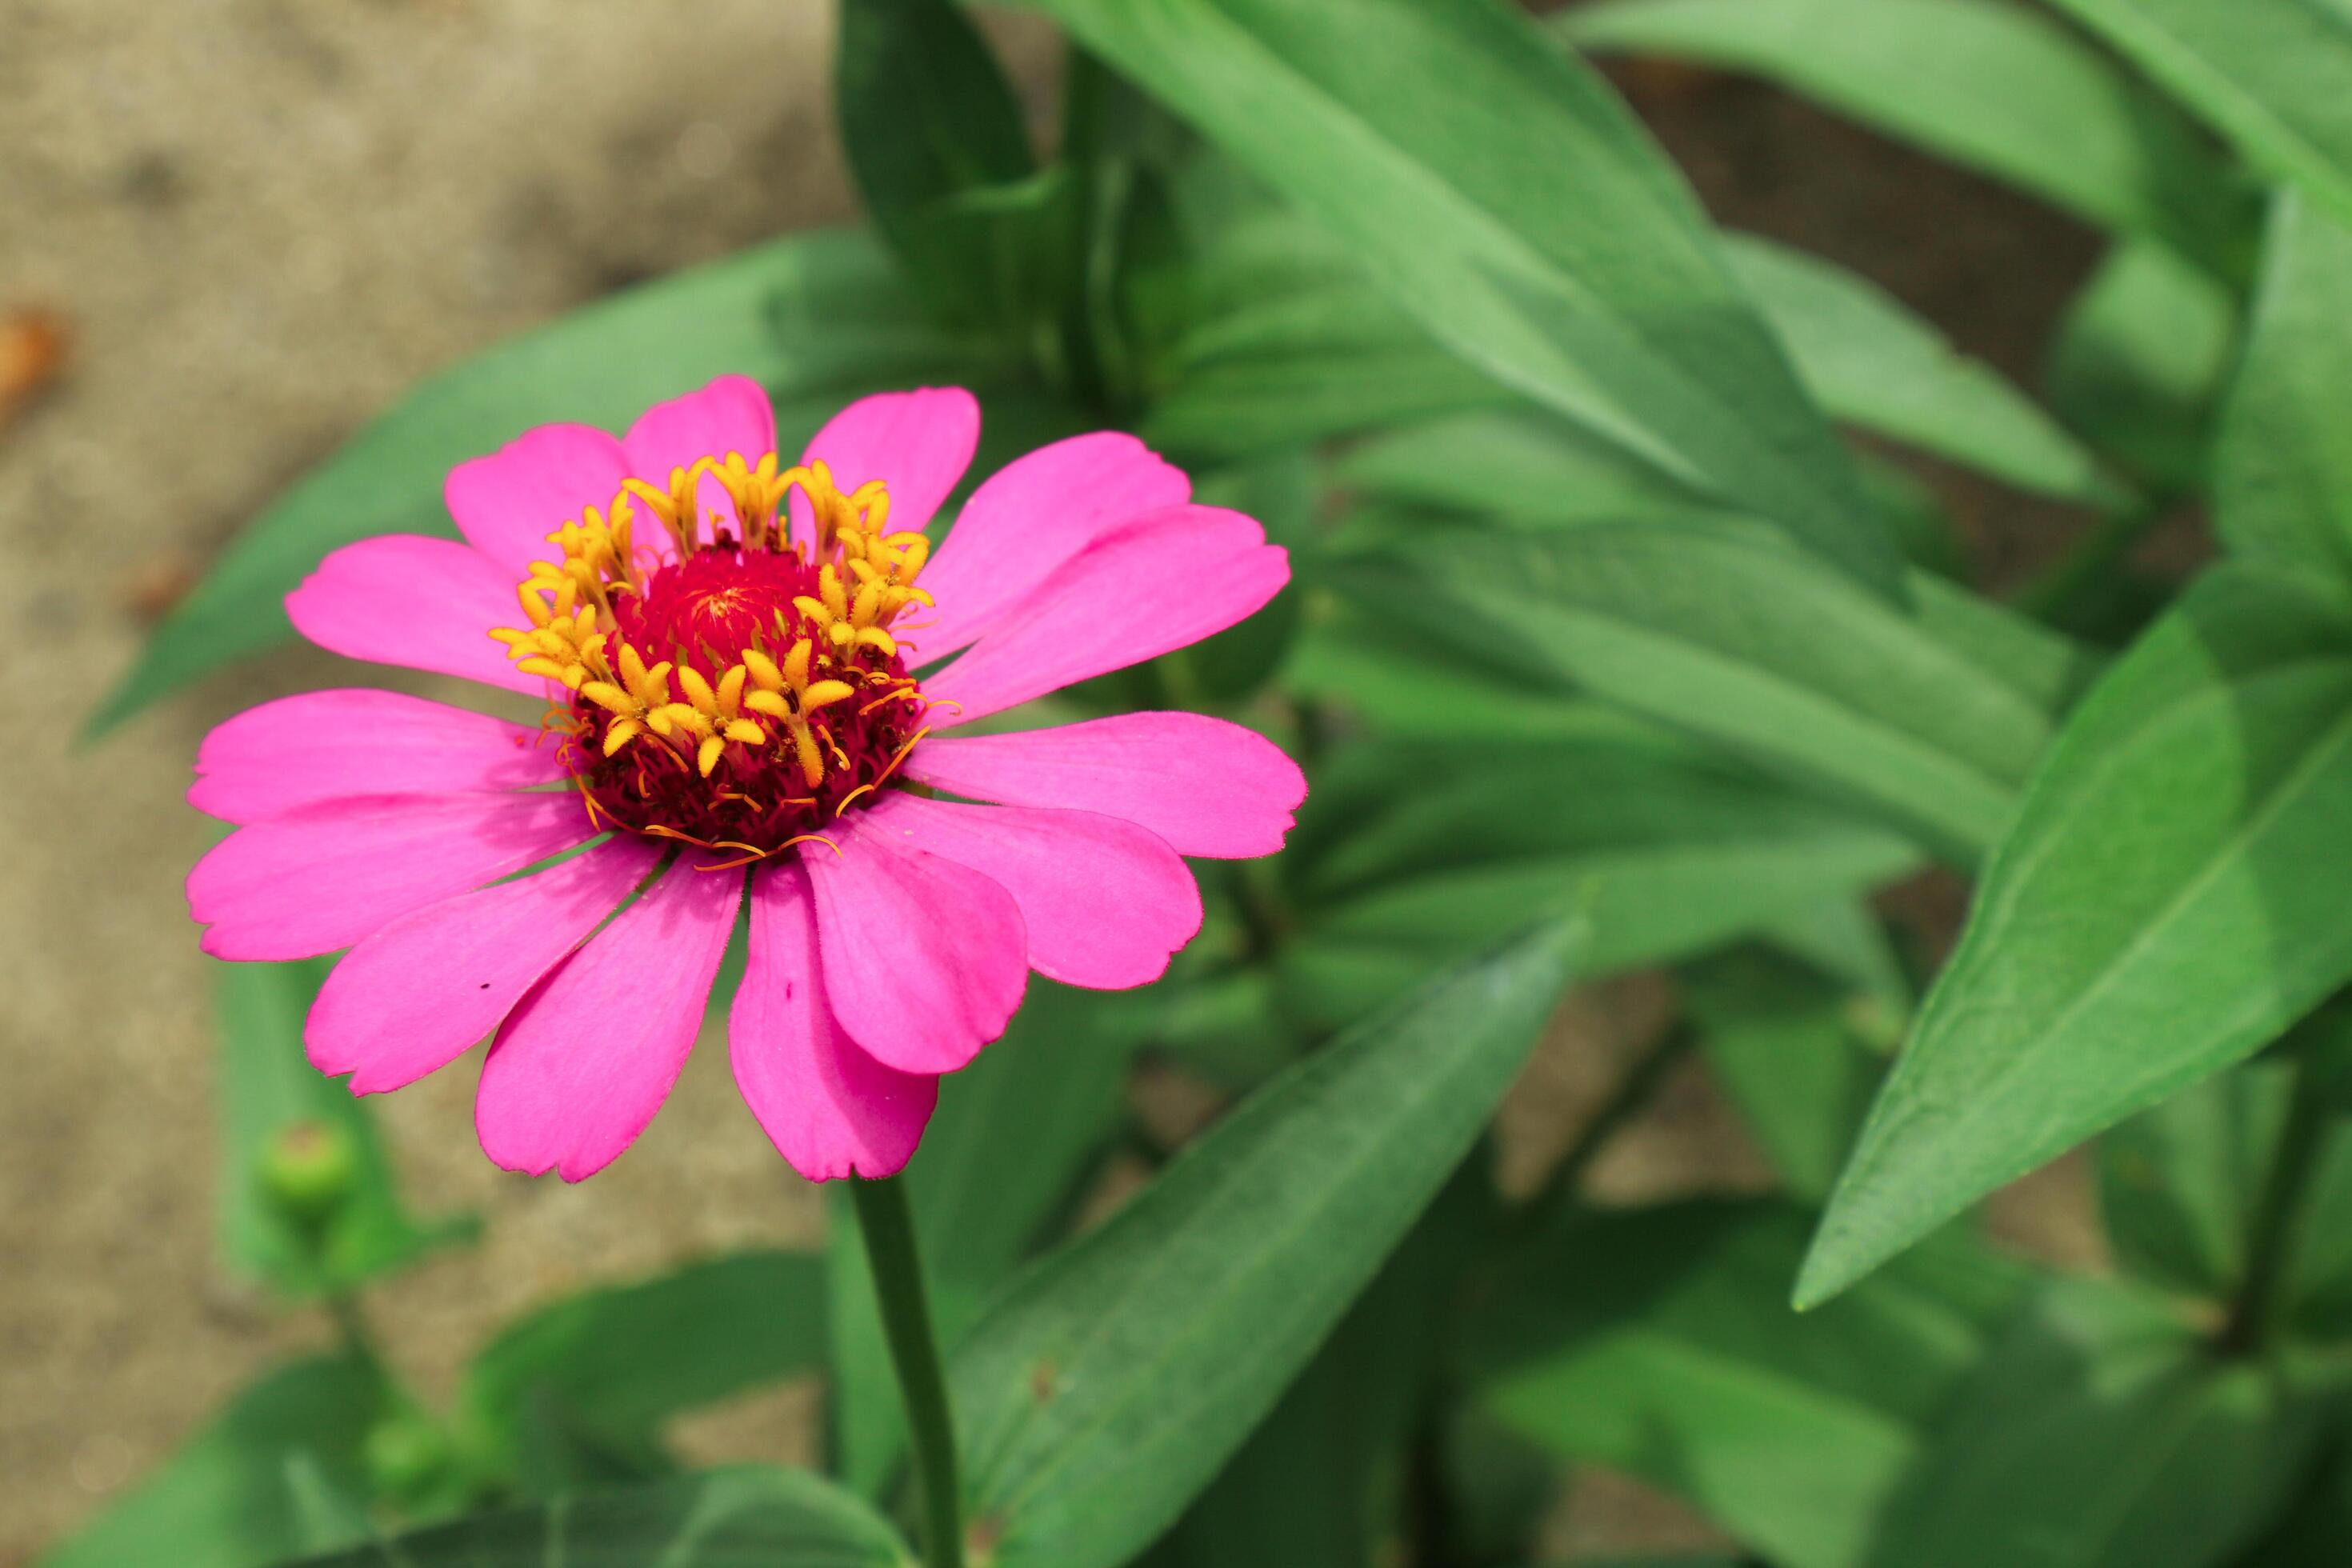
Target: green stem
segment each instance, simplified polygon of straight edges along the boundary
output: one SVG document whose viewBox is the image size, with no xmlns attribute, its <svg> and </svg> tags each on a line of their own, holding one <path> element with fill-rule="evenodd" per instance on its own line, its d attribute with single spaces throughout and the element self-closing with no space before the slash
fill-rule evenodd
<svg viewBox="0 0 2352 1568">
<path fill-rule="evenodd" d="M 2168 498 L 2155 498 L 2105 516 L 2064 557 L 2018 593 L 2013 603 L 2021 612 L 2048 622 L 2061 621 L 2093 587 L 2116 567 L 2146 533 L 2170 513 L 2173 505 Z"/>
<path fill-rule="evenodd" d="M 343 1349 L 350 1357 L 381 1372 L 385 1364 L 366 1319 L 362 1306 L 355 1292 L 340 1289 L 328 1293 L 323 1304 L 337 1331 Z"/>
<path fill-rule="evenodd" d="M 953 1425 L 937 1341 L 932 1327 L 909 1205 L 901 1182 L 896 1177 L 878 1180 L 852 1179 L 849 1184 L 878 1299 L 887 1338 L 907 1409 L 923 1506 L 927 1568 L 963 1568 L 964 1553 Z"/>
<path fill-rule="evenodd" d="M 1698 1030 L 1685 1017 L 1665 1029 L 1630 1067 L 1550 1173 L 1542 1190 L 1526 1204 L 1521 1212 L 1523 1227 L 1529 1232 L 1548 1227 L 1575 1203 L 1577 1188 L 1595 1160 L 1615 1135 L 1639 1114 L 1681 1059 L 1698 1041 Z"/>
<path fill-rule="evenodd" d="M 2232 1353 L 2256 1353 L 2268 1347 L 2277 1330 L 2290 1270 L 2307 1209 L 2311 1182 L 2325 1140 L 2331 1111 L 2315 1069 L 2307 1061 L 2298 1063 L 2286 1120 L 2253 1216 L 2244 1273 L 2220 1336 L 2221 1347 Z"/>
</svg>

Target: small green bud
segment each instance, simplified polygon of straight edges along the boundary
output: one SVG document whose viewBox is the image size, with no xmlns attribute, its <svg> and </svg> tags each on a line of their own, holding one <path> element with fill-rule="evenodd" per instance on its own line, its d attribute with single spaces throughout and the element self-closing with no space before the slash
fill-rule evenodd
<svg viewBox="0 0 2352 1568">
<path fill-rule="evenodd" d="M 426 1492 L 444 1473 L 452 1457 L 447 1438 L 434 1422 L 419 1415 L 403 1413 L 387 1416 L 370 1428 L 364 1442 L 364 1461 L 378 1494 L 398 1500 L 414 1499 Z"/>
<path fill-rule="evenodd" d="M 266 1146 L 258 1165 L 261 1183 L 271 1202 L 295 1222 L 306 1227 L 323 1226 L 350 1197 L 358 1178 L 358 1154 L 349 1132 L 335 1123 L 306 1120 L 284 1127 Z"/>
</svg>

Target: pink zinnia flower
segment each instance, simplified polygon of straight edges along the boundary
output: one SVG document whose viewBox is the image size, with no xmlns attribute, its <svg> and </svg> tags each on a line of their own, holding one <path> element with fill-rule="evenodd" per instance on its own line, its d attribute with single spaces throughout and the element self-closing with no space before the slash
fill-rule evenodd
<svg viewBox="0 0 2352 1568">
<path fill-rule="evenodd" d="M 1189 712 L 1139 712 L 1026 732 L 959 736 L 955 727 L 1211 636 L 1257 611 L 1288 579 L 1287 558 L 1246 515 L 1190 503 L 1187 477 L 1127 435 L 1087 434 L 1034 451 L 981 484 L 937 553 L 922 531 L 963 473 L 978 440 L 978 404 L 957 388 L 872 396 L 845 408 L 780 472 L 771 405 L 755 383 L 734 376 L 646 413 L 622 439 L 586 426 L 547 426 L 451 472 L 445 495 L 464 540 L 373 538 L 334 552 L 287 601 L 302 635 L 341 655 L 471 679 L 549 702 L 540 729 L 382 690 L 316 691 L 248 710 L 206 737 L 190 801 L 238 827 L 193 869 L 187 889 L 206 952 L 229 960 L 291 960 L 351 948 L 321 989 L 305 1031 L 311 1062 L 363 1094 L 407 1085 L 496 1032 L 479 1082 L 476 1123 L 485 1152 L 505 1168 L 580 1179 L 609 1163 L 649 1123 L 685 1061 L 743 900 L 750 900 L 748 963 L 729 1021 L 732 1065 L 745 1100 L 786 1160 L 811 1179 L 895 1173 L 914 1152 L 945 1075 L 1004 1031 L 1032 969 L 1071 985 L 1115 989 L 1150 983 L 1199 929 L 1202 906 L 1184 857 L 1256 857 L 1279 848 L 1305 781 L 1280 750 L 1241 726 Z"/>
</svg>

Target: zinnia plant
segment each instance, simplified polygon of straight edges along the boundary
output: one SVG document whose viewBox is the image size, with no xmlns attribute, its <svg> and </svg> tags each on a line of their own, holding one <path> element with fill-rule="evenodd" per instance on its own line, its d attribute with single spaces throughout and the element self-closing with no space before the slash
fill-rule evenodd
<svg viewBox="0 0 2352 1568">
<path fill-rule="evenodd" d="M 320 993 L 305 1033 L 311 1062 L 365 1093 L 402 1088 L 495 1034 L 477 1100 L 481 1146 L 502 1167 L 580 1180 L 611 1163 L 650 1122 L 687 1058 L 740 911 L 749 906 L 749 958 L 728 1019 L 732 1066 L 745 1100 L 784 1158 L 809 1179 L 894 1174 L 917 1148 L 938 1084 L 1004 1031 L 1032 969 L 1073 986 L 1123 989 L 1152 982 L 1201 926 L 1202 902 L 1182 856 L 1258 857 L 1278 848 L 1306 784 L 1280 750 L 1235 723 L 1188 713 L 1142 712 L 1017 733 L 958 734 L 962 726 L 1219 632 L 1260 608 L 1288 579 L 1287 555 L 1240 512 L 1191 504 L 1187 477 L 1124 434 L 1077 436 L 1031 452 L 980 484 L 941 547 L 924 530 L 964 474 L 979 439 L 980 405 L 960 388 L 876 395 L 844 408 L 791 468 L 780 468 L 770 402 L 756 383 L 732 376 L 645 413 L 621 438 L 586 426 L 546 426 L 451 472 L 446 500 L 464 542 L 389 535 L 338 550 L 287 601 L 297 628 L 318 646 L 357 658 L 465 678 L 547 701 L 538 728 L 387 691 L 331 690 L 290 697 L 237 715 L 205 739 L 191 803 L 237 826 L 190 875 L 187 893 L 207 952 L 232 960 L 295 960 L 350 948 Z"/>
<path fill-rule="evenodd" d="M 187 892 L 219 999 L 219 1259 L 239 1281 L 323 1310 L 323 1350 L 277 1363 L 39 1568 L 1470 1568 L 1596 1560 L 1753 1568 L 2336 1568 L 2352 1558 L 2352 32 L 2344 0 L 1032 0 L 1065 34 L 1065 70 L 1015 85 L 956 0 L 855 0 L 839 6 L 833 99 L 862 217 L 655 278 L 448 367 L 272 501 L 157 630 L 99 721 L 288 640 L 477 689 L 471 706 L 376 689 L 311 690 L 166 738 L 195 757 Z M 709 1233 L 661 1235 L 627 1176 L 572 1193 L 472 1167 L 498 1227 L 481 1266 L 532 1298 L 446 1347 L 463 1292 L 432 1272 L 381 1304 L 376 1284 L 479 1226 L 405 1203 L 373 1099 L 482 1050 L 475 1132 L 508 1173 L 678 1176 L 683 1135 L 641 1141 L 714 1013 L 744 1102 L 788 1170 L 721 1108 L 773 1211 L 692 1187 Z M 645 66 L 683 165 L 750 146 L 770 62 L 715 60 L 694 27 Z M 673 1423 L 788 1383 L 807 1464 Z M 658 1255 L 644 1279 L 532 1225 L 587 1210 Z M 1779 107 L 1783 91 L 1867 125 L 1876 142 Z M 1711 205 L 1823 249 L 1725 229 Z M 1614 77 L 1588 56 L 1677 59 Z M 547 6 L 501 7 L 500 45 Z M 716 68 L 761 90 L 697 92 Z"/>
</svg>

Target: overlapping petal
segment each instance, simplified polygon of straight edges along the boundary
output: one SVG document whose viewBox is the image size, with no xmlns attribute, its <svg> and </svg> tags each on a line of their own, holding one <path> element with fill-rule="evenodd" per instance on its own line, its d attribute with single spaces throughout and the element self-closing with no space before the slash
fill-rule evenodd
<svg viewBox="0 0 2352 1568">
<path fill-rule="evenodd" d="M 1007 805 L 1104 813 L 1133 822 L 1155 834 L 1182 856 L 1247 858 L 1278 851 L 1307 791 L 1305 776 L 1296 763 L 1265 737 L 1231 721 L 1188 712 L 1141 712 L 1107 717 L 1050 729 L 980 736 L 943 735 L 924 740 L 910 754 L 902 771 L 911 780 L 953 795 Z"/>
<path fill-rule="evenodd" d="M 748 963 L 729 1018 L 730 1058 L 738 1084 L 749 1107 L 782 1155 L 802 1175 L 814 1182 L 854 1175 L 878 1177 L 897 1173 L 913 1153 L 936 1104 L 938 1078 L 903 1072 L 875 1060 L 837 1026 L 825 998 L 812 895 L 803 868 L 789 862 L 759 869 L 751 878 Z"/>
<path fill-rule="evenodd" d="M 867 814 L 870 825 L 902 848 L 920 849 L 978 871 L 1010 892 L 1023 917 L 1029 966 L 1058 982 L 1097 989 L 1120 989 L 1149 984 L 1163 973 L 1172 954 L 1197 934 L 1202 919 L 1202 900 L 1191 871 L 1166 842 L 1131 823 L 1097 813 L 948 803 L 899 793 L 885 798 Z"/>
<path fill-rule="evenodd" d="M 855 1041 L 878 1060 L 907 1073 L 955 1071 L 1001 1035 L 1019 1004 L 1027 982 L 1026 937 L 1019 908 L 1006 889 L 979 871 L 918 849 L 900 849 L 859 813 L 838 824 L 839 854 L 822 843 L 801 847 L 813 890 L 821 962 L 830 974 L 856 976 L 855 984 L 829 984 L 826 994 L 835 1018 Z"/>
<path fill-rule="evenodd" d="M 931 723 L 950 726 L 1001 710 L 1067 686 L 1187 646 L 1244 619 L 1268 602 L 1288 579 L 1287 552 L 1265 542 L 1261 526 L 1239 511 L 1187 504 L 1134 521 L 1086 549 L 1041 589 L 1016 604 L 989 633 L 940 672 L 924 679 L 924 693 L 935 705 Z"/>
<path fill-rule="evenodd" d="M 486 1061 L 477 1101 L 477 1129 L 484 1152 L 500 1167 L 537 1174 L 554 1169 L 565 1181 L 578 1181 L 607 1165 L 648 1126 L 675 1081 L 699 1029 L 709 992 L 733 930 L 744 879 L 739 870 L 706 870 L 691 857 L 678 860 L 646 891 L 539 984 L 510 1014 Z"/>
<path fill-rule="evenodd" d="M 516 576 L 469 544 L 414 535 L 391 535 L 364 540 L 334 551 L 285 601 L 297 631 L 317 646 L 351 658 L 468 679 L 537 697 L 548 693 L 548 682 L 516 670 L 505 646 L 490 637 L 490 630 L 520 622 Z"/>
<path fill-rule="evenodd" d="M 494 1031 L 529 991 L 620 906 L 658 864 L 662 850 L 650 840 L 622 836 L 541 872 L 434 903 L 392 921 L 360 942 L 330 973 L 310 1011 L 304 1035 L 310 1061 L 328 1075 L 350 1074 L 354 1094 L 394 1089 L 438 1069 Z"/>
<path fill-rule="evenodd" d="M 214 729 L 200 746 L 188 802 L 206 814 L 238 824 L 262 821 L 319 800 L 362 795 L 509 790 L 561 781 L 568 777 L 554 745 L 537 731 L 493 717 L 410 696 L 369 688 L 301 693 L 247 710 Z"/>
<path fill-rule="evenodd" d="M 201 942 L 205 952 L 224 959 L 283 961 L 319 955 L 352 945 L 410 910 L 465 892 L 585 842 L 597 835 L 578 796 L 567 792 L 505 795 L 373 795 L 324 800 L 236 830 L 196 864 L 186 883 L 192 916 L 210 927 Z"/>
<path fill-rule="evenodd" d="M 559 424 L 537 427 L 491 454 L 457 465 L 445 481 L 445 502 L 464 538 L 506 574 L 510 583 L 525 576 L 533 562 L 551 558 L 548 536 L 591 507 L 608 508 L 627 472 L 621 442 L 606 431 L 584 425 Z"/>
<path fill-rule="evenodd" d="M 803 464 L 824 461 L 845 495 L 871 479 L 886 481 L 890 498 L 888 526 L 894 531 L 920 530 L 928 523 L 961 478 L 976 448 L 980 426 L 980 406 L 970 393 L 961 388 L 926 388 L 909 392 L 875 395 L 852 403 L 820 429 L 804 450 Z M 805 542 L 814 536 L 814 513 L 805 496 L 796 489 L 790 499 L 793 538 Z"/>
<path fill-rule="evenodd" d="M 1085 547 L 1130 521 L 1187 502 L 1192 490 L 1187 476 L 1130 435 L 1100 431 L 1055 442 L 1020 458 L 982 482 L 959 513 L 952 529 L 924 572 L 922 583 L 937 600 L 937 608 L 920 616 L 908 634 L 925 663 L 965 647 Z"/>
</svg>

